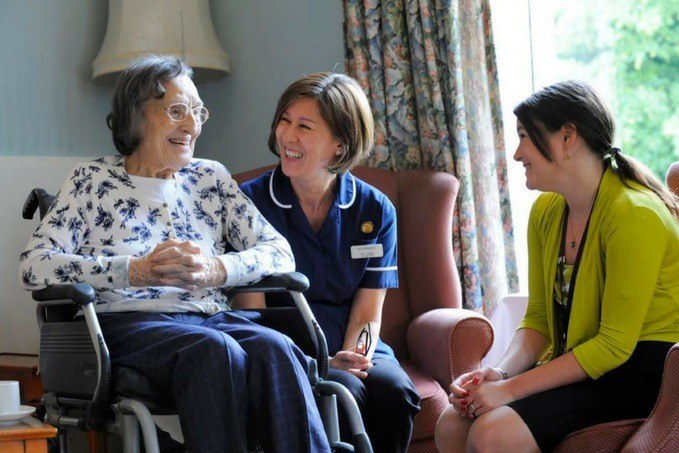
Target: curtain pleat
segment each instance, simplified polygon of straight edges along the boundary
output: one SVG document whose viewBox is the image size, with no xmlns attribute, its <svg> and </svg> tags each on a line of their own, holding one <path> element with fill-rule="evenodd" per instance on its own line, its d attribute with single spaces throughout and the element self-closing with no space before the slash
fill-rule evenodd
<svg viewBox="0 0 679 453">
<path fill-rule="evenodd" d="M 456 176 L 461 184 L 456 206 L 453 243 L 462 282 L 465 307 L 490 315 L 501 296 L 518 290 L 518 278 L 516 268 L 498 79 L 488 0 L 384 0 L 344 0 L 344 24 L 347 73 L 359 81 L 368 94 L 376 121 L 376 145 L 366 165 L 400 171 L 421 168 L 447 172 Z"/>
</svg>

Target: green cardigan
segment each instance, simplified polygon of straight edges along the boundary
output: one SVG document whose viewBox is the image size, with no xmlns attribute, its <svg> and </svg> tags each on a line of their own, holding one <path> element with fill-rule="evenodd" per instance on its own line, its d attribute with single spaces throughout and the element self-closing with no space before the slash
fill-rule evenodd
<svg viewBox="0 0 679 453">
<path fill-rule="evenodd" d="M 626 362 L 640 340 L 679 342 L 679 224 L 656 195 L 636 183 L 630 183 L 632 188 L 626 187 L 609 168 L 604 173 L 593 209 L 575 286 L 567 338 L 567 350 L 572 350 L 578 362 L 589 376 L 595 379 Z M 562 225 L 566 204 L 563 196 L 553 193 L 543 193 L 535 202 L 531 211 L 528 230 L 529 272 L 529 298 L 526 316 L 518 328 L 531 328 L 543 334 L 555 345 L 555 318 L 553 300 L 557 259 L 561 244 Z"/>
</svg>

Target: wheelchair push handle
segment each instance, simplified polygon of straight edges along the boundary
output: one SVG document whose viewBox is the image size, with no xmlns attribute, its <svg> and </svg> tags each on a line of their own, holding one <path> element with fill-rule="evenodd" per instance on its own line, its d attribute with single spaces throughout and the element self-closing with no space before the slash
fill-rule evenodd
<svg viewBox="0 0 679 453">
<path fill-rule="evenodd" d="M 28 220 L 33 219 L 34 213 L 39 209 L 40 219 L 42 219 L 49 209 L 53 202 L 55 196 L 49 194 L 45 189 L 39 188 L 34 188 L 29 194 L 22 208 L 22 218 Z"/>
</svg>

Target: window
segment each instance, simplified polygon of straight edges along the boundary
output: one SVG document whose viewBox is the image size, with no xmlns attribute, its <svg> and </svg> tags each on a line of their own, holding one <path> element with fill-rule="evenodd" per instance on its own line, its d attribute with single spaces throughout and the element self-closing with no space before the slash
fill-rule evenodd
<svg viewBox="0 0 679 453">
<path fill-rule="evenodd" d="M 629 154 L 646 163 L 662 180 L 670 163 L 679 159 L 679 18 L 679 0 L 491 0 L 491 5 L 503 110 L 509 172 L 509 182 L 513 213 L 520 283 L 522 291 L 527 292 L 526 225 L 530 207 L 537 194 L 526 189 L 523 168 L 511 159 L 517 144 L 513 107 L 535 90 L 557 81 L 575 78 L 584 80 L 596 88 L 609 103 L 617 122 L 616 144 Z"/>
</svg>

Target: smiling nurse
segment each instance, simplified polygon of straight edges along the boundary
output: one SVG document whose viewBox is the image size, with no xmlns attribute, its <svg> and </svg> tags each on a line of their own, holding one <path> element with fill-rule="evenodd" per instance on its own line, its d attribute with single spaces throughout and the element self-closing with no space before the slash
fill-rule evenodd
<svg viewBox="0 0 679 453">
<path fill-rule="evenodd" d="M 373 119 L 365 93 L 355 80 L 342 74 L 319 73 L 306 76 L 293 83 L 281 96 L 273 120 L 268 144 L 271 151 L 280 157 L 281 163 L 276 169 L 244 184 L 242 188 L 273 226 L 291 243 L 298 270 L 309 277 L 311 285 L 305 295 L 328 340 L 331 369 L 329 378 L 345 385 L 355 397 L 362 412 L 372 444 L 376 452 L 397 452 L 406 450 L 412 431 L 412 421 L 419 408 L 419 398 L 410 380 L 397 361 L 391 348 L 378 339 L 386 290 L 398 286 L 395 209 L 385 195 L 352 175 L 349 170 L 364 158 L 373 145 Z M 252 297 L 246 303 L 254 307 L 263 305 L 262 295 Z"/>
</svg>

